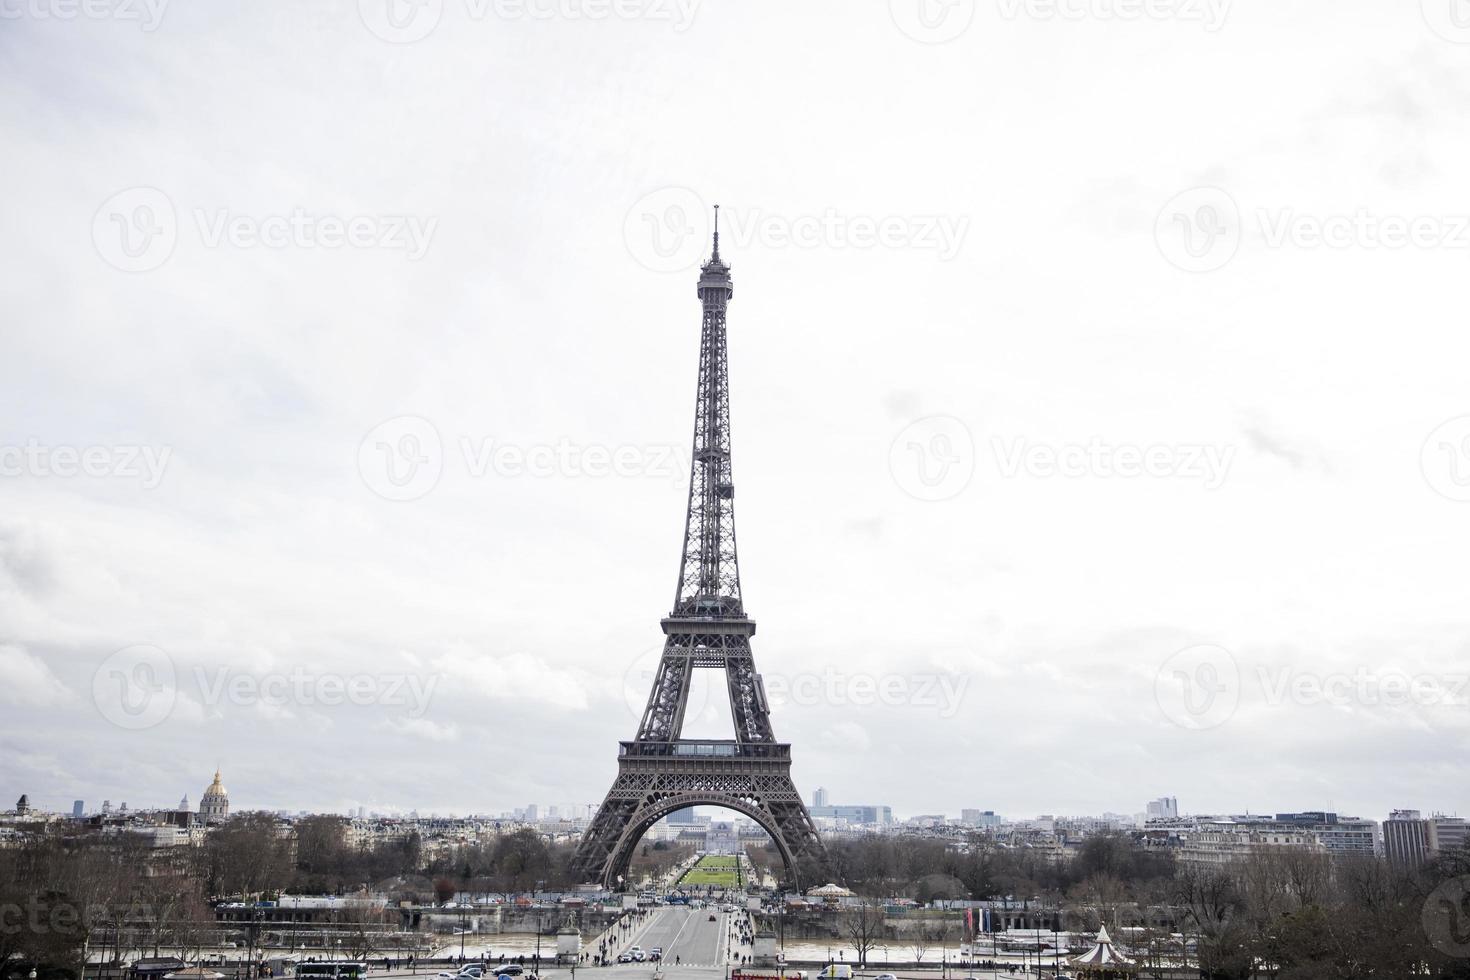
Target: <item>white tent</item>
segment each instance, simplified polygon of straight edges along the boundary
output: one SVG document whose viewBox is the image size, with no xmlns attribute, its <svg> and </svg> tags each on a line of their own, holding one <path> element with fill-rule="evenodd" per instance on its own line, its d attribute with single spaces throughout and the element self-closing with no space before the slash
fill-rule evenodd
<svg viewBox="0 0 1470 980">
<path fill-rule="evenodd" d="M 1103 977 L 1123 976 L 1137 972 L 1139 968 L 1136 961 L 1116 950 L 1104 925 L 1099 932 L 1094 945 L 1088 951 L 1069 959 L 1069 965 L 1081 974 Z"/>
</svg>

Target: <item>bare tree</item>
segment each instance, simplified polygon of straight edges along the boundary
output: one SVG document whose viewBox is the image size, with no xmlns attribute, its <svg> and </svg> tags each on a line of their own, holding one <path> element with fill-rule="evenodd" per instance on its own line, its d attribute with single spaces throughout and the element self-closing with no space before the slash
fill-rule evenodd
<svg viewBox="0 0 1470 980">
<path fill-rule="evenodd" d="M 915 962 L 921 964 L 924 956 L 931 948 L 934 937 L 927 923 L 921 920 L 913 924 L 913 928 L 909 932 L 909 944 L 914 951 Z"/>
<path fill-rule="evenodd" d="M 871 899 L 863 899 L 860 903 L 846 908 L 844 923 L 844 931 L 848 940 L 852 943 L 857 955 L 859 968 L 866 967 L 867 956 L 880 942 L 884 925 L 884 912 L 881 904 Z"/>
</svg>

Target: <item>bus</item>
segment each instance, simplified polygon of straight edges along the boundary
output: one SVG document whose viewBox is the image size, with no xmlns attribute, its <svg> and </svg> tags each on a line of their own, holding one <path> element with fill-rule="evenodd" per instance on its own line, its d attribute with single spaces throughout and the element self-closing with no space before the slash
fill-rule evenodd
<svg viewBox="0 0 1470 980">
<path fill-rule="evenodd" d="M 367 964 L 361 961 L 343 960 L 324 960 L 326 961 L 304 962 L 297 964 L 295 973 L 297 980 L 365 980 L 368 972 Z"/>
</svg>

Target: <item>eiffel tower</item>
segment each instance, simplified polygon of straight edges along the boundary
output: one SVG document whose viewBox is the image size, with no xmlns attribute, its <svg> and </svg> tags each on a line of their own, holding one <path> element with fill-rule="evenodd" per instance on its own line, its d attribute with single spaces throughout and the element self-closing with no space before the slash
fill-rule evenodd
<svg viewBox="0 0 1470 980">
<path fill-rule="evenodd" d="M 790 774 L 790 744 L 775 741 L 762 679 L 755 669 L 750 641 L 757 627 L 743 609 L 735 535 L 725 311 L 734 291 L 729 267 L 720 258 L 717 204 L 712 257 L 702 267 L 697 289 L 703 316 L 690 486 L 682 558 L 673 610 L 660 624 L 667 639 L 635 740 L 620 742 L 617 777 L 578 847 L 574 869 L 581 879 L 619 888 L 639 839 L 658 819 L 695 804 L 725 807 L 749 816 L 769 834 L 781 856 L 791 884 L 813 879 L 825 866 L 825 851 Z M 692 673 L 697 667 L 725 670 L 736 737 L 730 740 L 692 740 L 681 737 Z"/>
</svg>

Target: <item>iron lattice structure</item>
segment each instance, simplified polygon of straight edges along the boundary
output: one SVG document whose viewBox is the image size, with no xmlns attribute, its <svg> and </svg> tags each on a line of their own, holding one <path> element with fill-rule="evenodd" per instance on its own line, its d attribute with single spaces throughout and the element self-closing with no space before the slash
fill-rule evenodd
<svg viewBox="0 0 1470 980">
<path fill-rule="evenodd" d="M 775 741 L 763 684 L 755 668 L 750 641 L 757 627 L 743 609 L 735 532 L 726 329 L 726 311 L 734 290 L 729 268 L 720 258 L 717 209 L 713 253 L 702 267 L 697 289 L 703 313 L 689 496 L 679 578 L 672 612 L 660 623 L 667 639 L 635 740 L 620 743 L 618 775 L 578 848 L 575 868 L 582 879 L 616 889 L 625 875 L 635 846 L 651 825 L 671 813 L 696 804 L 731 808 L 756 820 L 771 836 L 795 885 L 825 871 L 825 851 L 790 774 L 790 744 Z M 701 667 L 725 670 L 735 730 L 734 740 L 690 740 L 681 738 L 693 670 Z"/>
</svg>

